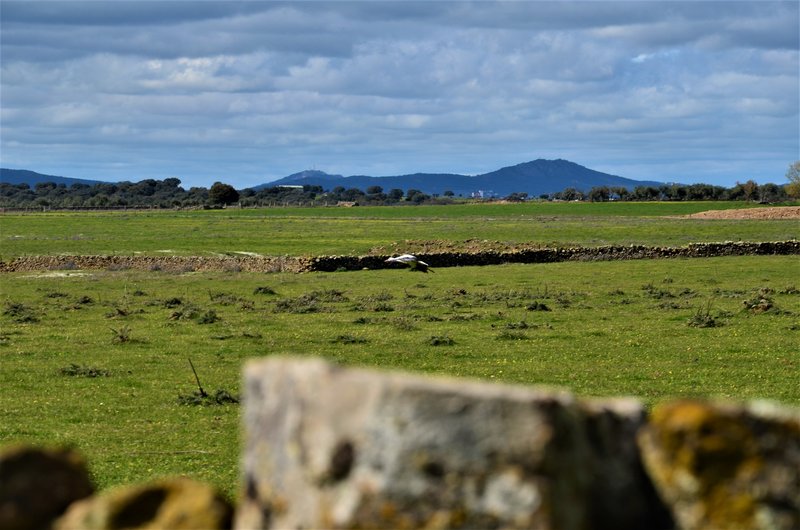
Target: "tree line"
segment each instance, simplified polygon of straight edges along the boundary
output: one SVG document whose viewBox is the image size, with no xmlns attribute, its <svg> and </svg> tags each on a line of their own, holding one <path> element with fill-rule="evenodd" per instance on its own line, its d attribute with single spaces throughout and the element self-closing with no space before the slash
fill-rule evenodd
<svg viewBox="0 0 800 530">
<path fill-rule="evenodd" d="M 102 183 L 91 185 L 78 183 L 70 185 L 51 183 L 38 183 L 32 187 L 27 184 L 0 183 L 0 208 L 29 209 L 112 209 L 135 208 L 219 208 L 233 205 L 243 207 L 351 205 L 379 205 L 441 203 L 451 202 L 454 193 L 445 193 L 443 197 L 428 195 L 417 189 L 392 189 L 385 192 L 381 186 L 369 186 L 366 191 L 338 186 L 330 190 L 325 190 L 320 186 L 282 186 L 237 190 L 229 184 L 216 182 L 210 188 L 200 187 L 183 188 L 176 177 L 163 180 L 146 179 L 138 182 Z"/>
<path fill-rule="evenodd" d="M 443 204 L 464 200 L 449 190 L 441 194 L 428 194 L 416 189 L 392 189 L 385 191 L 381 186 L 371 186 L 364 190 L 339 186 L 326 190 L 319 186 L 279 186 L 238 190 L 229 184 L 216 182 L 209 188 L 199 187 L 183 188 L 178 178 L 168 178 L 163 180 L 146 179 L 138 182 L 100 183 L 94 185 L 41 183 L 35 185 L 0 183 L 0 208 L 55 209 L 174 208 L 218 208 L 233 205 L 242 207 L 364 205 Z M 728 188 L 706 184 L 646 186 L 638 186 L 634 188 L 599 186 L 585 192 L 571 187 L 555 193 L 538 196 L 538 200 L 583 201 L 600 202 L 613 200 L 624 201 L 694 201 L 717 200 L 752 201 L 774 203 L 800 198 L 800 160 L 791 165 L 787 173 L 788 185 L 759 184 L 752 180 Z M 509 201 L 518 202 L 533 199 L 523 192 L 516 192 L 502 198 Z"/>
</svg>

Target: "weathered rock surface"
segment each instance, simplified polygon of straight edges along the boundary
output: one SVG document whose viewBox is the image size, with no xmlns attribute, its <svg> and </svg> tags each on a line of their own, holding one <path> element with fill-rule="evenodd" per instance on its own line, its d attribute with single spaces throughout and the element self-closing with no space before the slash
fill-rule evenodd
<svg viewBox="0 0 800 530">
<path fill-rule="evenodd" d="M 63 513 L 72 502 L 90 495 L 93 490 L 85 462 L 79 454 L 69 449 L 43 449 L 31 447 L 13 446 L 0 451 L 0 528 L 18 530 L 47 528 L 50 522 Z"/>
<path fill-rule="evenodd" d="M 337 367 L 320 360 L 270 359 L 249 364 L 245 370 L 245 407 L 244 488 L 235 528 L 527 528 L 563 530 L 593 528 L 664 528 L 672 525 L 639 463 L 634 436 L 645 417 L 640 403 L 626 399 L 607 403 L 579 403 L 568 393 L 461 380 L 441 379 Z"/>
<path fill-rule="evenodd" d="M 211 530 L 231 528 L 233 507 L 210 486 L 183 478 L 175 478 L 138 486 L 123 487 L 73 504 L 62 518 L 57 521 L 54 530 L 108 530 L 146 528 L 151 529 L 194 530 L 198 529 Z"/>
<path fill-rule="evenodd" d="M 745 406 L 696 402 L 674 402 L 657 407 L 639 439 L 646 467 L 663 497 L 671 507 L 680 528 L 687 530 L 705 529 L 734 530 L 787 530 L 800 528 L 800 412 L 761 403 Z"/>
<path fill-rule="evenodd" d="M 660 530 L 674 528 L 670 511 L 662 503 L 643 467 L 637 443 L 637 436 L 646 420 L 646 413 L 637 400 L 616 398 L 580 401 L 579 405 L 585 416 L 592 462 L 590 467 L 593 471 L 589 495 L 586 500 L 590 524 L 586 527 L 598 530 L 637 529 Z"/>
</svg>

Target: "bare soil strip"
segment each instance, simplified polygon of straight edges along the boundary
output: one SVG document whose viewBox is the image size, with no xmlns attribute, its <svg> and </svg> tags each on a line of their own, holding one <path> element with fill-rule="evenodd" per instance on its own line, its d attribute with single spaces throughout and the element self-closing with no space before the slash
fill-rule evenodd
<svg viewBox="0 0 800 530">
<path fill-rule="evenodd" d="M 785 206 L 783 207 L 767 207 L 740 209 L 724 210 L 710 210 L 684 216 L 686 218 L 713 219 L 764 219 L 768 220 L 793 219 L 800 219 L 800 206 Z"/>
<path fill-rule="evenodd" d="M 0 272 L 37 271 L 117 270 L 141 270 L 175 272 L 225 271 L 232 272 L 327 272 L 351 270 L 395 268 L 383 261 L 390 255 L 377 253 L 365 256 L 272 257 L 264 256 L 205 257 L 187 256 L 23 256 L 0 264 Z M 449 244 L 436 245 L 427 241 L 421 246 L 431 250 L 416 254 L 433 268 L 493 265 L 508 263 L 545 263 L 567 261 L 593 261 L 759 255 L 800 255 L 800 240 L 773 242 L 739 242 L 697 243 L 679 247 L 657 247 L 640 245 L 560 248 L 519 247 L 481 250 L 471 247 L 467 250 L 444 250 Z"/>
</svg>

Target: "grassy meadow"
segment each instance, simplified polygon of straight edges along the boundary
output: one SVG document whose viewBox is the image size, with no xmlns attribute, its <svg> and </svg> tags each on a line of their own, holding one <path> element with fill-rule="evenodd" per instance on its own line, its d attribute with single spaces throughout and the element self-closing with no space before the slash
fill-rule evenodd
<svg viewBox="0 0 800 530">
<path fill-rule="evenodd" d="M 676 397 L 765 398 L 800 406 L 800 286 L 797 255 L 640 261 L 588 262 L 444 268 L 425 275 L 400 269 L 309 274 L 220 272 L 216 273 L 64 270 L 6 273 L 0 277 L 0 445 L 21 442 L 72 444 L 88 457 L 98 488 L 180 473 L 210 482 L 234 498 L 238 492 L 239 406 L 226 400 L 239 394 L 242 364 L 248 359 L 275 355 L 322 356 L 346 364 L 526 384 L 564 387 L 582 396 L 636 395 L 649 404 Z M 586 245 L 628 242 L 661 244 L 742 239 L 760 241 L 797 237 L 797 221 L 716 222 L 671 218 L 672 210 L 626 210 L 619 210 L 525 210 L 526 205 L 458 210 L 413 208 L 271 210 L 208 212 L 163 212 L 2 215 L 2 258 L 25 254 L 152 252 L 169 249 L 186 254 L 228 250 L 278 254 L 343 253 L 410 239 L 483 239 Z M 201 400 L 189 358 L 210 398 Z"/>
<path fill-rule="evenodd" d="M 209 255 L 248 252 L 272 256 L 297 255 L 364 254 L 390 242 L 437 239 L 451 241 L 474 239 L 514 243 L 535 241 L 548 246 L 631 244 L 679 246 L 695 242 L 724 241 L 768 241 L 800 238 L 800 223 L 786 220 L 699 220 L 678 217 L 706 210 L 753 206 L 742 202 L 687 202 L 683 203 L 564 203 L 472 204 L 441 206 L 392 207 L 235 209 L 200 211 L 168 211 L 8 213 L 0 215 L 0 259 L 6 260 L 25 255 L 75 254 L 152 255 Z"/>
</svg>

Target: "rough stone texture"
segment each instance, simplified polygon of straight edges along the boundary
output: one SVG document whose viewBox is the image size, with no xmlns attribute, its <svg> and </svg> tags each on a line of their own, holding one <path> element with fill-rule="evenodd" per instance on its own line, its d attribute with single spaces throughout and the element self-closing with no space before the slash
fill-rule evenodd
<svg viewBox="0 0 800 530">
<path fill-rule="evenodd" d="M 756 530 L 760 529 L 787 530 L 800 528 L 800 411 L 780 408 L 766 403 L 757 403 L 747 406 L 687 401 L 669 403 L 654 409 L 649 425 L 641 432 L 639 440 L 645 465 L 662 496 L 671 507 L 676 521 L 682 529 Z"/>
<path fill-rule="evenodd" d="M 244 485 L 235 528 L 523 528 L 567 530 L 581 528 L 664 528 L 664 522 L 650 504 L 657 501 L 639 463 L 634 436 L 644 417 L 641 405 L 631 400 L 607 404 L 580 404 L 568 393 L 459 380 L 431 378 L 337 367 L 320 360 L 271 359 L 248 364 L 245 370 L 245 410 Z M 636 499 L 619 498 L 636 491 Z M 600 454 L 605 459 L 601 465 L 595 461 Z M 605 487 L 613 479 L 615 487 Z"/>
<path fill-rule="evenodd" d="M 45 528 L 74 501 L 89 496 L 93 490 L 85 462 L 82 457 L 72 450 L 64 449 L 43 449 L 31 447 L 14 446 L 1 450 L 0 455 L 0 528 L 20 530 Z"/>
<path fill-rule="evenodd" d="M 124 487 L 73 504 L 64 516 L 55 523 L 54 530 L 110 530 L 143 528 L 152 529 L 193 530 L 197 529 L 210 530 L 231 528 L 234 508 L 211 487 L 185 478 L 175 478 L 144 485 Z"/>
<path fill-rule="evenodd" d="M 590 528 L 607 530 L 632 529 L 663 530 L 675 528 L 671 514 L 661 501 L 649 477 L 644 470 L 636 440 L 638 433 L 646 421 L 646 414 L 638 400 L 617 398 L 581 401 L 579 405 L 586 416 L 587 433 L 591 450 L 593 477 L 589 496 L 586 500 L 591 522 Z"/>
</svg>

